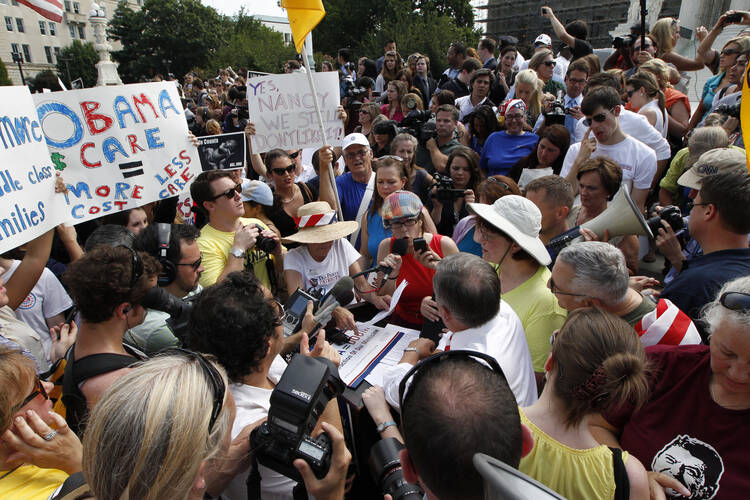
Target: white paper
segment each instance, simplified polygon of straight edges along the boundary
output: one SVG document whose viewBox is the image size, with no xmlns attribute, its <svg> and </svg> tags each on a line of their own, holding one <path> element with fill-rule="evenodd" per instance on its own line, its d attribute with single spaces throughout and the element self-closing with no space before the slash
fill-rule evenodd
<svg viewBox="0 0 750 500">
<path fill-rule="evenodd" d="M 397 305 L 401 295 L 408 284 L 408 280 L 403 280 L 396 289 L 393 294 L 391 298 L 390 305 L 388 310 L 379 311 L 373 318 L 363 325 L 373 325 L 381 320 L 386 317 L 390 315 Z"/>
<path fill-rule="evenodd" d="M 401 327 L 394 325 L 387 325 L 384 329 L 384 333 L 388 335 L 402 333 L 404 334 L 395 345 L 393 345 L 387 354 L 373 369 L 366 377 L 365 380 L 372 385 L 377 385 L 382 387 L 384 374 L 388 368 L 397 364 L 403 356 L 404 351 L 412 341 L 419 338 L 420 331 Z"/>
</svg>

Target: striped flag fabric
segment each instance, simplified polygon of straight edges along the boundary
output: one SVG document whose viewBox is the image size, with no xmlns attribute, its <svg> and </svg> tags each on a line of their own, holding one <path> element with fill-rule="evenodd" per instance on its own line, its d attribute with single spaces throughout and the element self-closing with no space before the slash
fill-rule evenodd
<svg viewBox="0 0 750 500">
<path fill-rule="evenodd" d="M 45 18 L 58 23 L 62 22 L 63 16 L 63 3 L 59 0 L 17 0 L 19 3 L 31 8 Z"/>
<path fill-rule="evenodd" d="M 646 347 L 654 345 L 680 345 L 701 344 L 701 337 L 695 325 L 690 318 L 673 303 L 667 299 L 659 299 L 656 308 L 642 317 L 640 321 L 635 325 L 635 329 L 640 337 L 642 345 Z"/>
</svg>

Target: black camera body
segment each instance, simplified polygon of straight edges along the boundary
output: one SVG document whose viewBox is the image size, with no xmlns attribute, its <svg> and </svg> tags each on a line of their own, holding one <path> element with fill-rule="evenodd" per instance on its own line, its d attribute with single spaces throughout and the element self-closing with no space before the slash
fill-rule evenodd
<svg viewBox="0 0 750 500">
<path fill-rule="evenodd" d="M 256 237 L 256 241 L 254 247 L 258 249 L 263 251 L 268 254 L 271 254 L 276 247 L 276 243 L 273 239 L 263 236 L 260 232 L 264 230 L 260 225 L 256 224 L 255 226 L 259 232 L 258 236 Z"/>
<path fill-rule="evenodd" d="M 464 196 L 464 190 L 460 189 L 453 189 L 453 180 L 448 176 L 435 172 L 433 176 L 435 180 L 436 191 L 433 197 L 443 203 L 452 202 L 459 198 Z"/>
<path fill-rule="evenodd" d="M 432 113 L 428 110 L 411 110 L 404 118 L 401 123 L 401 131 L 409 134 L 417 138 L 418 142 L 423 145 L 431 138 L 436 139 L 437 135 L 436 125 Z"/>
<path fill-rule="evenodd" d="M 663 220 L 667 222 L 675 233 L 676 233 L 685 228 L 685 221 L 678 206 L 669 205 L 664 207 L 655 215 L 649 218 L 646 222 L 654 235 L 658 235 L 658 229 L 663 228 L 661 221 Z M 650 210 L 650 212 L 655 213 L 655 210 Z"/>
<path fill-rule="evenodd" d="M 270 399 L 270 408 L 267 421 L 250 434 L 250 449 L 255 449 L 258 463 L 298 482 L 302 482 L 302 477 L 293 465 L 293 461 L 298 458 L 305 460 L 310 466 L 316 477 L 323 478 L 327 473 L 330 466 L 332 447 L 330 438 L 324 433 L 316 438 L 311 438 L 311 433 L 329 401 L 344 391 L 345 385 L 339 376 L 337 367 L 329 360 L 322 358 L 314 358 L 298 354 L 294 356 L 272 393 Z"/>
<path fill-rule="evenodd" d="M 168 292 L 162 287 L 157 286 L 150 289 L 146 294 L 141 303 L 142 307 L 153 309 L 164 312 L 171 316 L 166 321 L 167 325 L 171 330 L 175 337 L 184 343 L 190 326 L 190 320 L 191 312 L 200 293 L 183 299 L 174 296 Z"/>
<path fill-rule="evenodd" d="M 545 118 L 545 125 L 547 126 L 555 124 L 564 125 L 567 111 L 564 105 L 564 94 L 562 90 L 558 90 L 555 101 L 552 102 L 550 110 L 543 113 Z"/>
<path fill-rule="evenodd" d="M 418 500 L 423 498 L 423 493 L 419 486 L 405 481 L 399 456 L 399 451 L 405 448 L 396 438 L 386 438 L 377 442 L 371 449 L 368 462 L 374 481 L 380 488 L 383 494 L 390 494 L 393 500 Z"/>
<path fill-rule="evenodd" d="M 618 49 L 623 49 L 632 46 L 633 40 L 631 35 L 626 35 L 624 36 L 618 36 L 613 39 L 613 45 L 612 43 L 613 48 Z"/>
<path fill-rule="evenodd" d="M 716 113 L 730 117 L 733 117 L 739 119 L 740 117 L 740 104 L 739 102 L 733 105 L 725 104 L 718 105 L 714 110 Z"/>
</svg>

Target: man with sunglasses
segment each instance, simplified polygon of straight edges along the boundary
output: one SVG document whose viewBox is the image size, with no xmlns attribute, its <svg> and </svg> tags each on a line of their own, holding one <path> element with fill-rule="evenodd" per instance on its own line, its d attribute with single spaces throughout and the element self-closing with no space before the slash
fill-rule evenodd
<svg viewBox="0 0 750 500">
<path fill-rule="evenodd" d="M 241 195 L 242 189 L 241 183 L 236 185 L 227 171 L 208 171 L 200 173 L 191 186 L 191 195 L 200 213 L 208 214 L 208 224 L 202 227 L 200 236 L 197 241 L 202 255 L 204 271 L 200 277 L 200 284 L 205 287 L 221 281 L 230 273 L 236 271 L 251 270 L 268 289 L 276 292 L 276 284 L 283 269 L 282 250 L 278 235 L 269 229 L 260 219 L 243 218 L 245 211 Z M 275 241 L 276 245 L 270 255 L 264 251 L 255 247 L 260 234 Z"/>
<path fill-rule="evenodd" d="M 623 109 L 620 95 L 611 87 L 601 86 L 587 92 L 581 104 L 581 109 L 585 117 L 584 122 L 588 128 L 582 142 L 571 145 L 566 155 L 560 175 L 570 182 L 577 194 L 579 183 L 577 177 L 579 168 L 590 158 L 601 156 L 607 156 L 618 164 L 622 169 L 624 186 L 639 209 L 643 212 L 647 195 L 657 168 L 657 158 L 653 150 L 638 140 L 626 134 L 620 127 L 618 118 Z"/>
<path fill-rule="evenodd" d="M 170 228 L 166 257 L 163 261 L 163 267 L 172 265 L 174 272 L 162 270 L 162 278 L 160 284 L 166 292 L 178 299 L 185 299 L 203 291 L 198 281 L 203 271 L 201 252 L 196 241 L 201 233 L 194 225 L 184 224 L 174 224 L 166 226 Z M 125 342 L 141 350 L 147 354 L 152 355 L 166 348 L 178 346 L 179 342 L 165 321 L 171 316 L 164 311 L 148 308 L 143 323 L 128 330 L 125 336 Z M 152 224 L 138 234 L 133 246 L 136 250 L 144 252 L 156 258 L 160 257 L 161 245 L 158 228 L 163 224 Z"/>
</svg>

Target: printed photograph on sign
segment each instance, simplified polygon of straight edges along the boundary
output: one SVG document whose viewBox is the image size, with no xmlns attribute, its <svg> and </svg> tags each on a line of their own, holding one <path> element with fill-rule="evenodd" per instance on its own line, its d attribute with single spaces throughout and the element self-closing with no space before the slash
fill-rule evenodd
<svg viewBox="0 0 750 500">
<path fill-rule="evenodd" d="M 341 146 L 344 136 L 344 126 L 339 117 L 339 87 L 338 74 L 334 72 L 313 73 L 316 91 L 314 96 L 310 88 L 307 75 L 302 73 L 266 75 L 250 78 L 247 83 L 247 94 L 249 114 L 249 121 L 255 125 L 256 134 L 251 137 L 253 152 L 258 153 L 266 152 L 276 148 L 285 149 L 319 148 L 325 145 Z M 322 135 L 315 107 L 316 100 L 323 120 L 324 136 Z"/>
<path fill-rule="evenodd" d="M 198 150 L 201 166 L 203 171 L 212 170 L 231 170 L 245 168 L 246 148 L 246 142 L 244 133 L 240 132 L 207 136 L 198 138 Z"/>
<path fill-rule="evenodd" d="M 10 250 L 35 238 L 68 219 L 64 195 L 54 192 L 56 177 L 56 169 L 50 156 L 29 88 L 19 86 L 0 87 L 0 95 L 3 105 L 0 115 L 0 253 Z"/>
<path fill-rule="evenodd" d="M 185 190 L 201 170 L 197 149 L 190 141 L 184 112 L 174 81 L 101 87 L 33 95 L 38 117 L 55 169 L 62 172 L 69 191 L 66 195 L 67 211 L 75 224 L 178 195 Z"/>
</svg>

